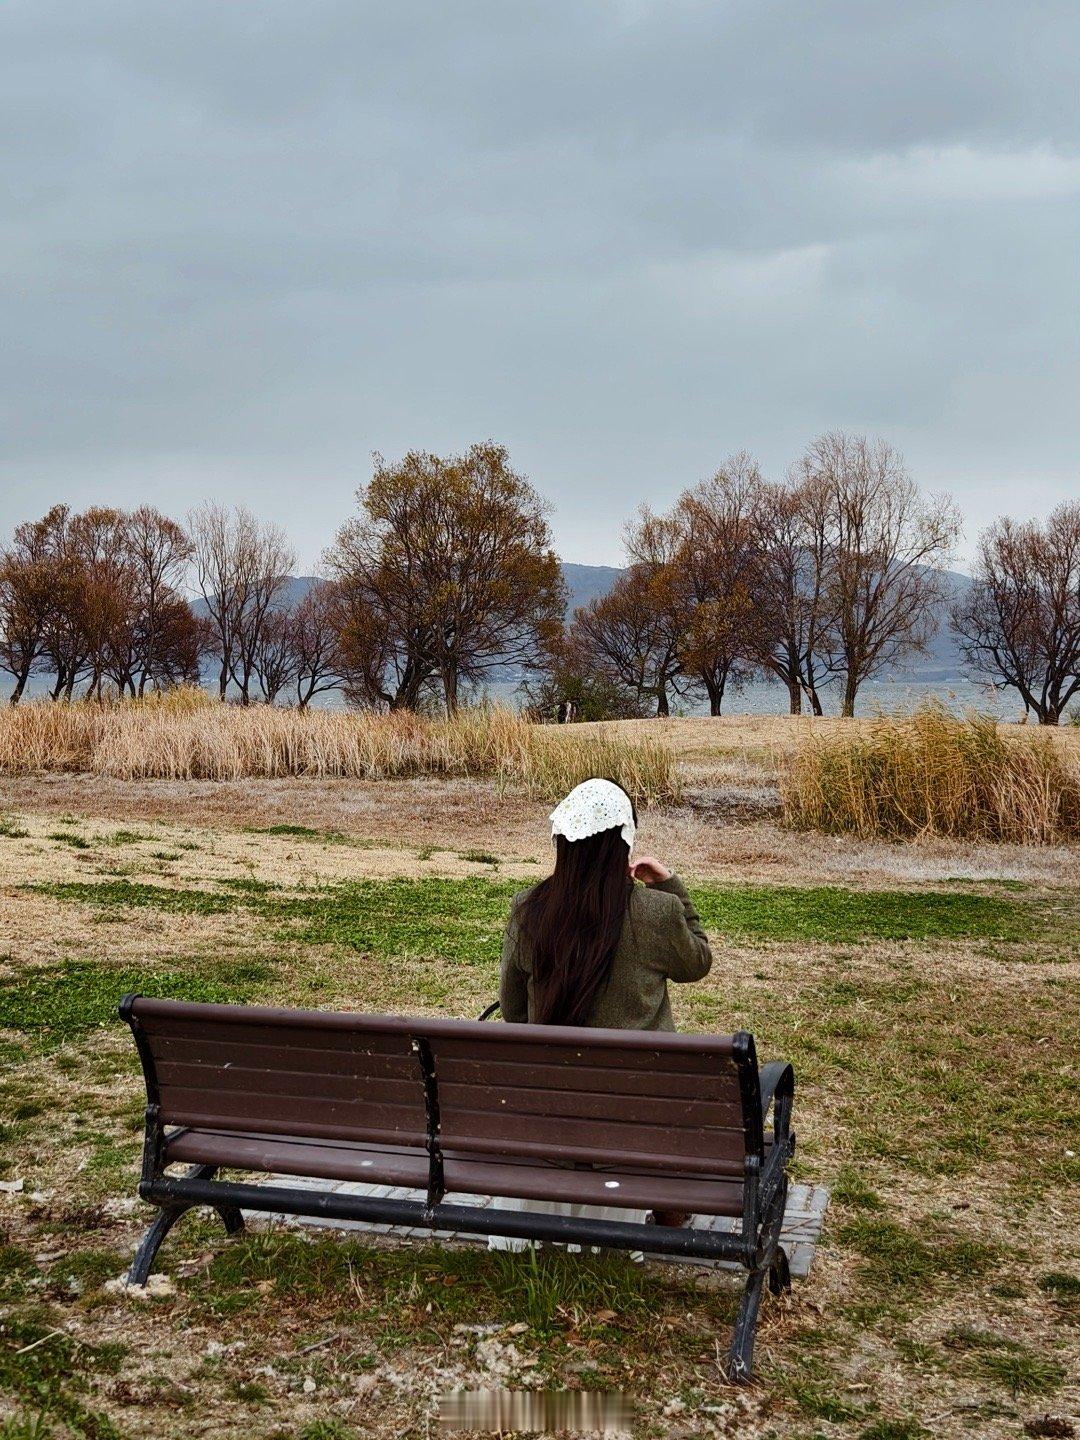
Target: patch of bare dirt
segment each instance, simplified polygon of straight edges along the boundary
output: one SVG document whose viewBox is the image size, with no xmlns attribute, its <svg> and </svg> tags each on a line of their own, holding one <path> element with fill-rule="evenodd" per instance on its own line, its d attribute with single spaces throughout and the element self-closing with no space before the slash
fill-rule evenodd
<svg viewBox="0 0 1080 1440">
<path fill-rule="evenodd" d="M 547 804 L 488 782 L 426 779 L 372 782 L 291 780 L 224 782 L 121 781 L 105 778 L 48 776 L 0 781 L 0 812 L 16 819 L 43 846 L 57 816 L 72 814 L 87 824 L 78 832 L 94 842 L 94 852 L 58 848 L 52 867 L 67 873 L 111 864 L 115 871 L 134 861 L 164 878 L 231 876 L 246 868 L 256 878 L 289 884 L 363 876 L 491 874 L 490 856 L 500 861 L 500 873 L 528 880 L 540 875 L 551 859 Z M 641 817 L 638 853 L 654 853 L 693 878 L 803 884 L 830 883 L 869 888 L 902 888 L 954 879 L 1071 883 L 1080 857 L 1077 847 L 1004 846 L 942 840 L 898 843 L 786 831 L 769 813 L 769 777 L 748 770 L 737 785 L 689 787 L 684 805 L 646 810 Z M 117 826 L 152 826 L 146 839 L 103 857 L 100 849 Z M 252 833 L 283 824 L 339 834 L 357 843 L 347 845 L 293 836 Z M 27 842 L 0 837 L 0 877 L 21 863 Z M 198 847 L 162 859 L 159 853 L 187 845 Z"/>
</svg>

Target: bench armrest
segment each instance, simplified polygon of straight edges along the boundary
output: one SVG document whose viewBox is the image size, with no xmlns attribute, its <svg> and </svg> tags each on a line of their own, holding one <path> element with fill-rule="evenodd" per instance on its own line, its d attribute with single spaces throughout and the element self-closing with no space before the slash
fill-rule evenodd
<svg viewBox="0 0 1080 1440">
<path fill-rule="evenodd" d="M 774 1108 L 774 1133 L 777 1141 L 784 1137 L 789 1129 L 794 1089 L 794 1073 L 791 1065 L 786 1062 L 774 1061 L 761 1066 L 759 1077 L 762 1119 L 766 1119 L 770 1107 Z"/>
<path fill-rule="evenodd" d="M 492 1017 L 496 1012 L 500 1011 L 500 1002 L 496 1000 L 486 1007 L 478 1017 L 478 1021 L 485 1021 Z"/>
</svg>

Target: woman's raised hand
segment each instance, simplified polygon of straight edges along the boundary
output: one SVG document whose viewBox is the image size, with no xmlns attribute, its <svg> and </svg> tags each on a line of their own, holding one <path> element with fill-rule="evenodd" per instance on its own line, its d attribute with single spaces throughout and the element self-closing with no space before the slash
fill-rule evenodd
<svg viewBox="0 0 1080 1440">
<path fill-rule="evenodd" d="M 669 879 L 673 872 L 654 857 L 644 856 L 630 864 L 629 871 L 631 878 L 647 885 L 654 884 Z"/>
</svg>

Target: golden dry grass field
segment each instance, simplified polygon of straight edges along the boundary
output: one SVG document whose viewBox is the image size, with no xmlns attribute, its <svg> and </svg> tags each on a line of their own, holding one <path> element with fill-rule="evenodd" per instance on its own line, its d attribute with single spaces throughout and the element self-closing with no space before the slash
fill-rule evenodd
<svg viewBox="0 0 1080 1440">
<path fill-rule="evenodd" d="M 797 1070 L 798 1177 L 832 1187 L 824 1239 L 809 1279 L 763 1310 L 756 1383 L 741 1393 L 726 1385 L 721 1368 L 737 1291 L 725 1280 L 703 1288 L 688 1271 L 607 1261 L 380 1247 L 259 1227 L 236 1241 L 194 1216 L 180 1223 L 162 1250 L 163 1294 L 141 1302 L 114 1291 L 146 1218 L 135 1197 L 143 1104 L 133 1047 L 112 1014 L 123 991 L 343 1008 L 474 1015 L 494 992 L 502 920 L 513 890 L 545 873 L 547 800 L 504 777 L 129 779 L 78 772 L 0 777 L 0 1371 L 0 1438 L 333 1440 L 429 1436 L 436 1393 L 453 1385 L 517 1384 L 631 1391 L 639 1397 L 638 1436 L 869 1440 L 1069 1434 L 1075 1425 L 1077 1308 L 1075 1062 L 1080 886 L 1077 848 L 930 840 L 897 843 L 785 830 L 779 817 L 778 770 L 802 736 L 842 722 L 779 719 L 624 722 L 605 734 L 654 741 L 676 752 L 681 798 L 643 811 L 639 846 L 671 862 L 690 882 L 715 947 L 708 980 L 676 992 L 678 1023 L 689 1030 L 753 1029 L 763 1056 L 791 1058 Z M 1080 760 L 1080 732 L 1061 732 L 1051 742 Z"/>
</svg>

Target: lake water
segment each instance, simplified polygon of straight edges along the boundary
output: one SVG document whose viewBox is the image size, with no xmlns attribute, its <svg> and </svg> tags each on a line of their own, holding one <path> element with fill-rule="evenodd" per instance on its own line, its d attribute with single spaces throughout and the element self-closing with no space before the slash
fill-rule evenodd
<svg viewBox="0 0 1080 1440">
<path fill-rule="evenodd" d="M 909 680 L 868 681 L 859 692 L 856 708 L 857 714 L 909 713 L 932 698 L 959 715 L 972 711 L 992 714 L 1003 720 L 1017 720 L 1022 716 L 1023 706 L 1014 692 L 998 692 L 989 686 L 965 679 L 933 680 Z M 783 685 L 756 681 L 725 697 L 723 713 L 730 716 L 786 714 L 788 709 L 787 690 Z M 515 706 L 518 700 L 516 683 L 498 682 L 485 687 L 483 694 L 489 701 Z M 841 690 L 837 684 L 822 689 L 822 704 L 827 714 L 839 713 Z M 688 715 L 708 714 L 708 704 L 676 699 L 672 713 Z M 27 695 L 43 696 L 48 694 L 49 683 L 46 677 L 32 677 Z M 339 708 L 345 703 L 339 694 L 332 692 L 317 698 L 326 708 Z M 0 684 L 0 699 L 5 698 L 11 687 Z"/>
<path fill-rule="evenodd" d="M 868 682 L 859 690 L 855 712 L 860 715 L 910 713 L 933 699 L 957 715 L 974 711 L 993 715 L 1002 720 L 1018 720 L 1023 715 L 1023 705 L 1014 692 L 1001 693 L 986 685 L 964 679 L 923 681 L 913 679 Z M 786 714 L 790 708 L 786 686 L 768 682 L 754 682 L 725 696 L 722 713 L 729 716 Z M 840 685 L 830 685 L 820 691 L 825 714 L 839 714 L 842 697 Z M 676 699 L 672 707 L 673 713 L 684 715 L 708 715 L 708 703 Z M 509 704 L 515 704 L 515 686 L 499 684 L 488 687 L 486 693 L 490 699 Z"/>
</svg>

